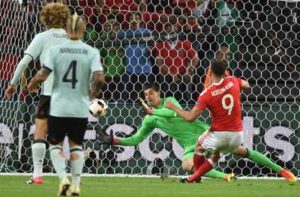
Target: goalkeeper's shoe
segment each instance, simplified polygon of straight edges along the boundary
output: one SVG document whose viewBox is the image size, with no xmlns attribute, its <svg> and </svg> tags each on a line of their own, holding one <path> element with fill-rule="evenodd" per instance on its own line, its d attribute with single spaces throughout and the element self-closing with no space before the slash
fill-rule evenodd
<svg viewBox="0 0 300 197">
<path fill-rule="evenodd" d="M 236 180 L 237 178 L 234 173 L 228 173 L 230 174 L 226 174 L 224 177 L 224 181 L 229 182 Z"/>
<path fill-rule="evenodd" d="M 41 177 L 34 177 L 36 178 L 31 177 L 30 179 L 25 182 L 28 184 L 43 184 L 44 182 L 43 178 Z"/>
<path fill-rule="evenodd" d="M 279 172 L 279 174 L 285 178 L 288 182 L 290 184 L 295 184 L 297 180 L 293 173 L 288 170 L 282 168 Z"/>
<path fill-rule="evenodd" d="M 68 189 L 66 194 L 68 195 L 66 196 L 80 196 L 80 185 L 70 185 L 72 186 Z"/>
<path fill-rule="evenodd" d="M 59 185 L 59 188 L 57 196 L 66 196 L 67 192 L 67 190 L 68 190 L 70 186 L 70 182 L 68 178 L 66 177 L 64 178 L 63 178 Z"/>
</svg>

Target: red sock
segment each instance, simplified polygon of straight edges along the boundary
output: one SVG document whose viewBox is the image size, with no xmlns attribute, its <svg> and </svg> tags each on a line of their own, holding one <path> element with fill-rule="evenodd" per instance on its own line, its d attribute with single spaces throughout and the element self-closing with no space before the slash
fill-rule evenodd
<svg viewBox="0 0 300 197">
<path fill-rule="evenodd" d="M 198 181 L 206 172 L 210 171 L 213 167 L 213 166 L 209 161 L 205 159 L 203 163 L 197 170 L 197 171 L 194 172 L 194 174 L 188 177 L 188 181 L 191 182 Z"/>
<path fill-rule="evenodd" d="M 201 165 L 202 165 L 205 160 L 205 157 L 203 155 L 195 154 L 194 153 L 193 162 L 194 168 L 194 172 L 196 172 Z"/>
</svg>

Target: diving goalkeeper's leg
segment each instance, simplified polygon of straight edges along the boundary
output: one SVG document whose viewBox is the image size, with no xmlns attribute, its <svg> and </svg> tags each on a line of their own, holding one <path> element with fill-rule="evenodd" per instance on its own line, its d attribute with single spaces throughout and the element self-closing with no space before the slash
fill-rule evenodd
<svg viewBox="0 0 300 197">
<path fill-rule="evenodd" d="M 271 161 L 271 160 L 264 155 L 260 153 L 257 151 L 248 149 L 242 146 L 240 146 L 234 153 L 242 157 L 247 158 L 252 161 L 256 163 L 267 167 L 273 170 L 277 173 L 284 177 L 290 184 L 294 184 L 296 182 L 296 178 L 289 170 L 285 169 Z"/>
</svg>

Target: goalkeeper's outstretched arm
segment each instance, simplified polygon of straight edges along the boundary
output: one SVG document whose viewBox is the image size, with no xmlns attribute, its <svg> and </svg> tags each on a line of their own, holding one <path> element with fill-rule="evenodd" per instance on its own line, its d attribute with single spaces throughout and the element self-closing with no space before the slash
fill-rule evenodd
<svg viewBox="0 0 300 197">
<path fill-rule="evenodd" d="M 112 135 L 112 133 L 109 135 L 103 134 L 99 135 L 99 140 L 100 142 L 105 144 L 116 145 L 133 146 L 137 145 L 143 141 L 153 130 L 154 128 L 149 121 L 151 121 L 152 118 L 148 117 L 146 117 L 142 124 L 142 125 L 134 135 L 130 137 L 124 138 L 119 138 Z"/>
</svg>

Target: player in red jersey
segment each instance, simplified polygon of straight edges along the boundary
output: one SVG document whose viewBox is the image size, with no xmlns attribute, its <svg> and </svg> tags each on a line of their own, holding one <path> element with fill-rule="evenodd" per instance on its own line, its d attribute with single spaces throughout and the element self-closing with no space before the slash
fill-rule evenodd
<svg viewBox="0 0 300 197">
<path fill-rule="evenodd" d="M 188 121 L 193 121 L 198 118 L 203 111 L 207 108 L 210 110 L 212 118 L 212 124 L 211 129 L 200 136 L 197 143 L 197 147 L 194 156 L 194 162 L 195 170 L 194 174 L 186 178 L 181 179 L 181 182 L 192 182 L 199 181 L 204 173 L 212 169 L 215 163 L 217 163 L 220 157 L 220 153 L 233 153 L 240 156 L 248 158 L 256 163 L 264 165 L 272 169 L 276 172 L 285 177 L 288 182 L 292 184 L 296 182 L 296 177 L 289 171 L 279 166 L 262 154 L 256 151 L 247 149 L 246 147 L 241 146 L 243 135 L 242 115 L 240 99 L 241 90 L 250 88 L 249 83 L 241 79 L 232 76 L 228 77 L 225 77 L 225 72 L 227 67 L 227 63 L 223 61 L 214 61 L 211 67 L 212 71 L 211 78 L 211 85 L 201 93 L 192 111 L 185 111 L 180 109 L 170 101 L 166 103 L 166 107 L 173 110 L 184 119 Z"/>
</svg>

